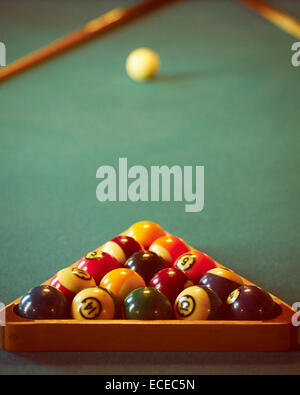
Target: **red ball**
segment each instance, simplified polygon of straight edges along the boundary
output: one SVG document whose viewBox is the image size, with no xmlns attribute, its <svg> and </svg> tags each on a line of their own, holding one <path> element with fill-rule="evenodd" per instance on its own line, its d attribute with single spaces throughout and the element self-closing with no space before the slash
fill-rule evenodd
<svg viewBox="0 0 300 395">
<path fill-rule="evenodd" d="M 99 250 L 94 250 L 96 251 L 91 252 L 84 257 L 78 262 L 77 267 L 89 273 L 94 279 L 97 285 L 99 284 L 102 278 L 110 271 L 122 267 L 118 260 L 113 257 L 107 253 Z"/>
<path fill-rule="evenodd" d="M 166 268 L 161 270 L 153 277 L 149 283 L 149 287 L 155 288 L 163 293 L 169 300 L 172 305 L 173 305 L 177 297 L 182 290 L 195 284 L 184 274 L 184 272 L 176 268 Z"/>
<path fill-rule="evenodd" d="M 184 241 L 178 237 L 170 235 L 164 236 L 159 238 L 153 242 L 149 248 L 149 250 L 154 252 L 162 258 L 169 265 L 167 266 L 172 266 L 178 257 L 184 253 L 188 252 L 190 249 Z"/>
<path fill-rule="evenodd" d="M 211 257 L 204 253 L 197 250 L 185 253 L 178 258 L 174 264 L 174 267 L 181 270 L 196 284 L 198 284 L 201 277 L 208 271 L 216 267 L 217 267 L 215 261 Z"/>
<path fill-rule="evenodd" d="M 82 270 L 77 267 L 68 267 L 61 270 L 54 275 L 50 281 L 50 286 L 56 288 L 62 292 L 68 300 L 72 301 L 75 295 L 83 289 L 85 288 L 92 287 L 96 286 L 96 282 L 90 274 Z"/>
</svg>

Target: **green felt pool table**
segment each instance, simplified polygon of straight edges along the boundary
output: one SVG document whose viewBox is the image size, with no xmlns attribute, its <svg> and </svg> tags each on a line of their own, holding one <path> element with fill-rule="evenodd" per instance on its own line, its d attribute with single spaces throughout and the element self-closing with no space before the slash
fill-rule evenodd
<svg viewBox="0 0 300 395">
<path fill-rule="evenodd" d="M 133 223 L 145 219 L 157 222 L 169 232 L 181 237 L 193 246 L 290 304 L 299 301 L 300 255 L 299 177 L 300 165 L 299 147 L 300 143 L 300 68 L 291 64 L 291 45 L 297 40 L 237 1 L 180 1 L 125 25 L 0 84 L 0 152 L 1 218 L 0 235 L 1 255 L 0 302 L 7 304 L 128 227 Z M 279 353 L 94 353 L 10 353 L 0 350 L 0 374 L 61 373 L 141 374 L 162 373 L 190 374 L 213 373 L 300 373 L 300 356 L 299 352 Z M 0 1 L 0 41 L 5 43 L 9 63 L 63 36 L 113 8 L 131 5 L 135 1 L 49 0 Z M 204 208 L 198 212 L 185 212 L 185 202 L 167 201 L 99 201 L 96 195 L 98 167 L 108 165 L 117 169 L 119 158 L 127 158 L 129 166 L 204 166 Z M 132 81 L 124 71 L 127 54 L 137 47 L 150 47 L 160 55 L 161 67 L 156 78 L 143 84 Z M 300 5 L 288 0 L 282 9 L 300 18 Z M 282 1 L 267 1 L 280 9 Z"/>
</svg>

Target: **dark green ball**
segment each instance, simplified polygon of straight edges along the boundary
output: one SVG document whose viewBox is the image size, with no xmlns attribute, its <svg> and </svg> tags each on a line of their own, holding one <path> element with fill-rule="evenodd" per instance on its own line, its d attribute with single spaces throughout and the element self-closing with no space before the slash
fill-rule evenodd
<svg viewBox="0 0 300 395">
<path fill-rule="evenodd" d="M 158 290 L 154 288 L 150 287 L 141 287 L 131 292 L 126 298 L 124 302 L 124 306 L 125 314 L 126 319 L 139 320 L 165 320 L 173 318 L 173 310 L 171 305 L 167 297 Z"/>
</svg>

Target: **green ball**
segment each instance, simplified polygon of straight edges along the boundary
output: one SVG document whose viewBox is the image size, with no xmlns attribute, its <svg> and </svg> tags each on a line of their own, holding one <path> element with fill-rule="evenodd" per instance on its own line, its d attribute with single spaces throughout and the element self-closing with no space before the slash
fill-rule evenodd
<svg viewBox="0 0 300 395">
<path fill-rule="evenodd" d="M 142 287 L 132 291 L 126 298 L 124 302 L 124 306 L 125 314 L 126 319 L 139 320 L 165 320 L 173 318 L 173 312 L 172 307 L 167 297 L 158 290 L 154 288 L 150 287 Z"/>
</svg>

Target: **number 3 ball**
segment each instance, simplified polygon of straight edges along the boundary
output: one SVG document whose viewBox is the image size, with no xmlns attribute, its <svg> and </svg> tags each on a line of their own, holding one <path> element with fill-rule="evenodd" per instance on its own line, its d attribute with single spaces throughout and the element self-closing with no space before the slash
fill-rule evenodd
<svg viewBox="0 0 300 395">
<path fill-rule="evenodd" d="M 142 250 L 142 246 L 134 238 L 127 236 L 120 235 L 115 237 L 106 243 L 101 249 L 104 252 L 108 253 L 116 259 L 123 265 L 130 256 L 137 252 Z"/>
<path fill-rule="evenodd" d="M 136 223 L 129 228 L 126 233 L 128 236 L 132 237 L 137 241 L 146 249 L 148 249 L 153 242 L 160 237 L 165 236 L 165 231 L 157 224 L 153 222 L 149 221 L 141 221 Z"/>
<path fill-rule="evenodd" d="M 112 293 L 116 298 L 118 303 L 122 303 L 127 295 L 136 288 L 143 287 L 146 285 L 145 282 L 141 276 L 133 270 L 125 268 L 121 268 L 119 269 L 115 269 L 111 271 L 104 276 L 101 281 L 100 286 L 106 289 Z"/>
<path fill-rule="evenodd" d="M 84 289 L 77 294 L 73 299 L 71 308 L 72 314 L 72 318 L 80 320 L 94 320 L 109 319 L 113 319 L 115 315 L 115 303 L 113 298 L 109 292 L 105 289 L 98 286 Z"/>
<path fill-rule="evenodd" d="M 30 319 L 61 319 L 68 318 L 69 315 L 70 305 L 67 299 L 60 291 L 55 288 L 48 285 L 40 285 L 29 290 L 21 299 L 18 306 L 18 311 L 19 315 L 25 318 Z"/>
<path fill-rule="evenodd" d="M 199 284 L 210 288 L 215 291 L 224 303 L 225 303 L 228 296 L 233 290 L 237 288 L 243 284 L 242 278 L 232 271 L 224 268 L 215 268 L 210 270 L 200 279 Z"/>
<path fill-rule="evenodd" d="M 58 289 L 71 301 L 78 292 L 85 288 L 90 287 L 96 286 L 96 282 L 89 273 L 80 269 L 76 267 L 69 267 L 59 271 L 51 280 L 50 285 Z"/>
<path fill-rule="evenodd" d="M 176 261 L 174 265 L 177 268 L 181 270 L 197 285 L 202 276 L 208 271 L 214 268 L 216 268 L 216 264 L 213 259 L 206 254 L 202 252 L 198 251 L 191 251 L 180 256 Z"/>
<path fill-rule="evenodd" d="M 256 286 L 248 285 L 244 285 L 231 292 L 228 298 L 226 307 L 229 318 L 236 320 L 263 320 L 272 318 L 273 313 L 275 309 L 275 303 L 272 298 L 267 292 Z"/>
<path fill-rule="evenodd" d="M 101 280 L 104 276 L 106 274 L 110 271 L 122 267 L 118 260 L 113 257 L 109 254 L 99 250 L 94 251 L 89 253 L 78 262 L 77 267 L 80 269 L 85 271 L 91 275 L 94 279 L 97 285 Z"/>
<path fill-rule="evenodd" d="M 178 257 L 184 253 L 188 252 L 189 248 L 183 240 L 175 236 L 164 236 L 159 238 L 153 242 L 149 248 L 149 250 L 154 252 L 163 258 L 165 262 L 167 262 L 168 266 L 172 266 Z"/>
<path fill-rule="evenodd" d="M 223 304 L 221 300 L 215 292 L 209 288 L 201 286 L 192 286 L 182 291 L 178 296 L 174 304 L 174 309 L 176 318 L 182 320 L 201 320 L 218 319 L 222 318 L 223 310 Z"/>
</svg>

